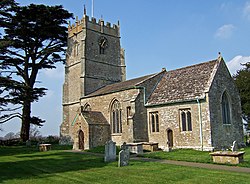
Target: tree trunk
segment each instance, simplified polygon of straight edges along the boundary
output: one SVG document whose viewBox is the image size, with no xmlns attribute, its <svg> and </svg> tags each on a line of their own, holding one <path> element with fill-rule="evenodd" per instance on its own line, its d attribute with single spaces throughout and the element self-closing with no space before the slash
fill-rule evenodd
<svg viewBox="0 0 250 184">
<path fill-rule="evenodd" d="M 31 117 L 31 102 L 29 100 L 25 100 L 24 103 L 22 111 L 22 123 L 20 136 L 22 141 L 25 142 L 28 140 L 29 140 L 30 123 Z"/>
</svg>

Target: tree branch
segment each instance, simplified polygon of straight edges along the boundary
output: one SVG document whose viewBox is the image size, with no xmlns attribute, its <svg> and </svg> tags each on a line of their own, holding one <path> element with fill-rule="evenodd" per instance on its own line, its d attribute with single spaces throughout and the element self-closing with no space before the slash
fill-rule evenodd
<svg viewBox="0 0 250 184">
<path fill-rule="evenodd" d="M 2 124 L 14 118 L 17 118 L 22 119 L 22 117 L 20 113 L 15 113 L 13 114 L 9 117 L 7 117 L 2 120 L 0 120 L 0 124 Z M 1 117 L 0 119 L 2 119 Z"/>
</svg>

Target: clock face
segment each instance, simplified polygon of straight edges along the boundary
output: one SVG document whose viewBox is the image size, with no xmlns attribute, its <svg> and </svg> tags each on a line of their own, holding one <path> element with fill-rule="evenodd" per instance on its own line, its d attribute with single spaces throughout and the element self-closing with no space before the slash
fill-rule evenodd
<svg viewBox="0 0 250 184">
<path fill-rule="evenodd" d="M 98 41 L 98 45 L 99 44 L 101 48 L 107 48 L 108 46 L 108 41 L 106 37 L 102 36 L 101 36 Z"/>
</svg>

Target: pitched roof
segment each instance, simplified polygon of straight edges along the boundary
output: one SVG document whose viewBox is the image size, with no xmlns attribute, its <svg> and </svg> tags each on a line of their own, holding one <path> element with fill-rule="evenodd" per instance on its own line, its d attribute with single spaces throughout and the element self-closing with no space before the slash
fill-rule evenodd
<svg viewBox="0 0 250 184">
<path fill-rule="evenodd" d="M 213 76 L 215 69 L 219 62 L 219 60 L 214 60 L 207 62 L 174 70 L 166 72 L 159 83 L 154 91 L 149 98 L 146 105 L 156 105 L 169 103 L 185 101 L 192 100 L 199 98 L 204 98 L 206 93 L 209 89 Z"/>
<path fill-rule="evenodd" d="M 91 94 L 86 96 L 87 97 L 91 97 L 96 96 L 107 94 L 114 92 L 122 91 L 128 89 L 135 88 L 133 87 L 138 86 L 145 81 L 159 74 L 160 73 L 155 73 L 157 74 L 153 74 L 137 78 L 129 80 L 122 82 L 111 84 L 99 89 Z M 84 98 L 86 98 L 85 97 L 81 97 Z"/>
<path fill-rule="evenodd" d="M 99 125 L 109 125 L 109 124 L 104 116 L 101 112 L 95 111 L 84 111 L 81 113 L 84 118 L 88 124 Z"/>
</svg>

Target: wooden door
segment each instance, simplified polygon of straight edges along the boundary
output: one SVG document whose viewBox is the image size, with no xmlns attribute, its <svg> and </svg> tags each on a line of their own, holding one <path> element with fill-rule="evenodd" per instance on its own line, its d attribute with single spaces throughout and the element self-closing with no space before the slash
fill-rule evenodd
<svg viewBox="0 0 250 184">
<path fill-rule="evenodd" d="M 168 143 L 169 148 L 172 148 L 173 146 L 173 131 L 170 129 L 168 129 L 167 132 L 167 137 L 168 141 L 167 139 Z"/>
<path fill-rule="evenodd" d="M 78 135 L 79 141 L 79 149 L 84 150 L 84 134 L 82 130 L 80 130 Z"/>
</svg>

